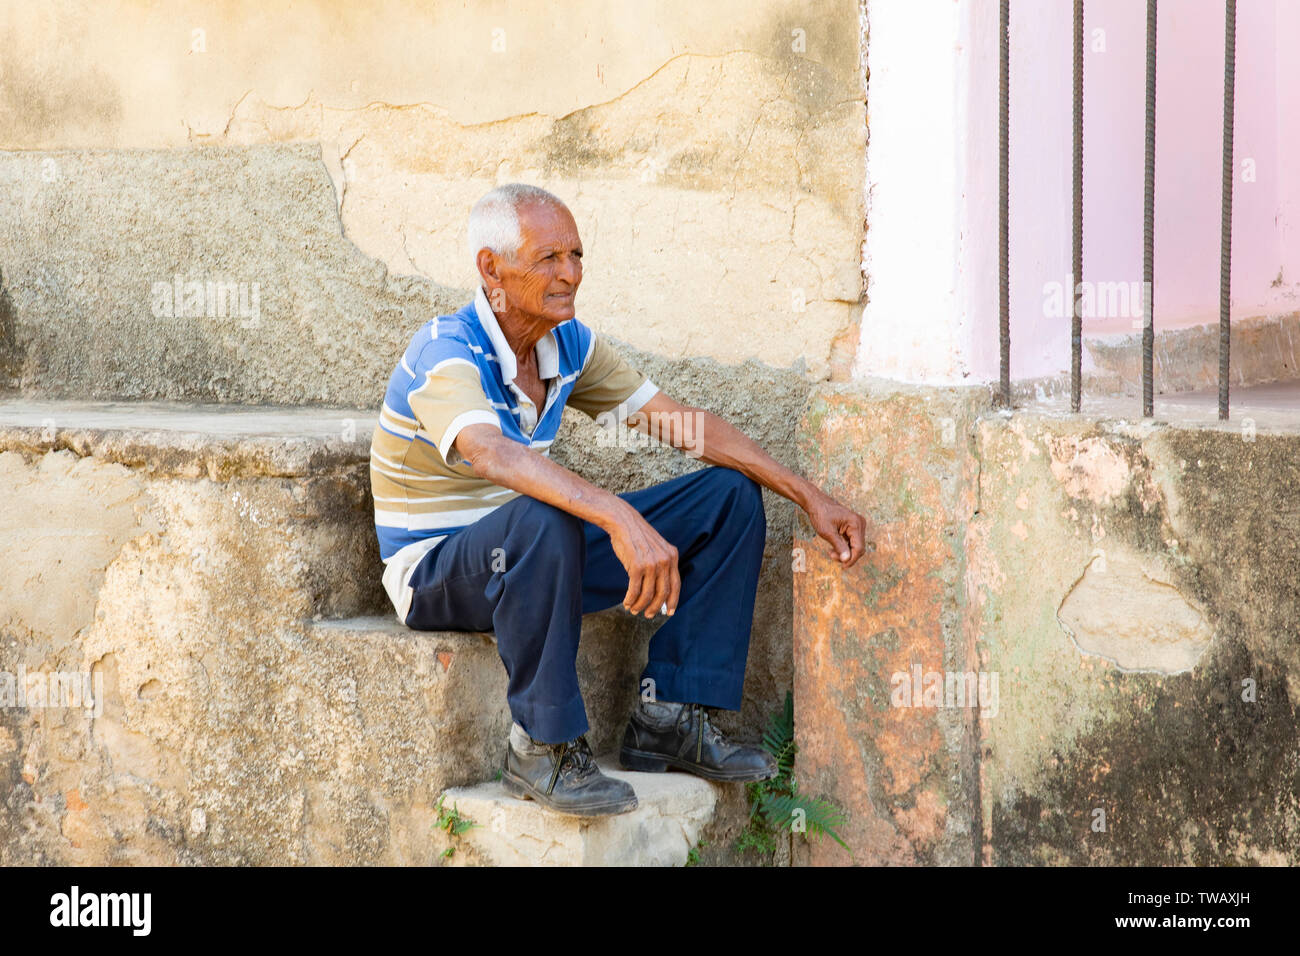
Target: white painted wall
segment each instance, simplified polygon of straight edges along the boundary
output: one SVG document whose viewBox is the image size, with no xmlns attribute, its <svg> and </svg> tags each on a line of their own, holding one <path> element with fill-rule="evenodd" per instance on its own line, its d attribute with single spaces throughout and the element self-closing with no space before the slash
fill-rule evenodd
<svg viewBox="0 0 1300 956">
<path fill-rule="evenodd" d="M 872 2 L 868 5 L 870 36 L 867 49 L 869 73 L 867 176 L 868 225 L 864 247 L 864 270 L 868 283 L 856 375 L 876 375 L 907 380 L 949 380 L 960 376 L 971 348 L 971 331 L 964 320 L 957 268 L 960 245 L 959 157 L 964 141 L 965 125 L 957 98 L 960 62 L 954 54 L 960 35 L 962 8 L 949 0 L 928 3 Z"/>
</svg>

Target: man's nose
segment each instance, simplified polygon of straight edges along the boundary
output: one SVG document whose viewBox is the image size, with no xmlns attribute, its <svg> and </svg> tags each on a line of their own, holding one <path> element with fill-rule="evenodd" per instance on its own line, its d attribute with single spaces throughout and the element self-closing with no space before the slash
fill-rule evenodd
<svg viewBox="0 0 1300 956">
<path fill-rule="evenodd" d="M 559 272 L 559 278 L 575 286 L 581 281 L 582 269 L 580 260 L 572 256 L 564 256 L 562 260 Z"/>
</svg>

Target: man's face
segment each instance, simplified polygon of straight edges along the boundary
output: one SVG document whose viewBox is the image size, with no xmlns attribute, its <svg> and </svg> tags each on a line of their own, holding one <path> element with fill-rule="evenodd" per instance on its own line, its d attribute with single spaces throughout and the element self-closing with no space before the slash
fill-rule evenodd
<svg viewBox="0 0 1300 956">
<path fill-rule="evenodd" d="M 513 261 L 495 256 L 498 290 L 487 289 L 494 310 L 500 311 L 500 299 L 503 292 L 506 305 L 526 314 L 543 319 L 552 327 L 574 317 L 576 292 L 582 280 L 582 247 L 575 221 L 567 209 L 532 203 L 518 208 L 522 242 Z"/>
</svg>

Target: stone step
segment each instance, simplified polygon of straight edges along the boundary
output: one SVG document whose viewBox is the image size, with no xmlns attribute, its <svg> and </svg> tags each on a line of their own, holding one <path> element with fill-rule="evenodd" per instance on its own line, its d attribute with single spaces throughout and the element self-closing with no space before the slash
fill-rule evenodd
<svg viewBox="0 0 1300 956">
<path fill-rule="evenodd" d="M 418 778 L 433 788 L 491 777 L 501 765 L 511 721 L 506 705 L 506 674 L 490 634 L 450 631 L 422 632 L 407 628 L 390 617 L 367 617 L 339 620 L 325 620 L 307 623 L 304 650 L 314 685 L 325 689 L 345 707 L 331 707 L 319 715 L 321 723 L 338 723 L 331 737 L 339 744 L 338 765 L 354 769 L 357 783 Z"/>
<path fill-rule="evenodd" d="M 0 452 L 11 450 L 33 454 L 67 449 L 79 456 L 141 469 L 163 477 L 224 479 L 242 477 L 306 477 L 311 473 L 368 464 L 370 437 L 378 418 L 374 409 L 138 401 L 65 401 L 8 395 L 0 400 Z"/>
<path fill-rule="evenodd" d="M 338 847 L 337 836 L 386 821 L 387 833 L 371 832 L 369 841 L 376 846 L 400 839 L 400 856 L 387 849 L 376 859 L 431 863 L 442 849 L 434 825 L 437 797 L 443 790 L 495 777 L 503 764 L 511 719 L 506 702 L 506 674 L 491 633 L 411 630 L 390 617 L 371 617 L 305 622 L 303 642 L 286 679 L 300 689 L 297 720 L 308 742 L 313 773 L 329 782 L 313 789 L 311 818 L 303 829 L 313 862 L 346 862 L 365 850 L 360 845 Z M 589 736 L 605 748 L 620 737 L 632 704 L 634 682 L 621 690 L 610 686 L 609 634 L 589 640 L 617 625 L 590 615 L 579 655 L 579 673 L 594 728 Z M 711 789 L 706 813 L 699 788 L 679 783 L 665 789 L 659 775 L 641 774 L 660 811 L 706 822 L 712 807 Z M 600 837 L 585 854 L 612 852 L 632 839 L 625 835 Z M 677 847 L 655 835 L 653 859 L 676 860 L 663 847 Z M 637 818 L 649 837 L 664 827 L 644 813 Z M 519 834 L 543 833 L 535 823 L 519 824 Z M 485 859 L 504 858 L 505 850 L 494 844 Z M 576 859 L 569 848 L 555 858 Z M 571 848 L 568 836 L 560 844 Z"/>
<path fill-rule="evenodd" d="M 532 800 L 520 800 L 507 793 L 499 781 L 450 789 L 444 794 L 442 806 L 477 824 L 458 836 L 441 836 L 452 854 L 442 860 L 452 866 L 680 866 L 687 863 L 689 853 L 715 815 L 719 786 L 690 774 L 671 771 L 658 774 L 619 770 L 615 752 L 598 757 L 597 763 L 606 774 L 629 783 L 638 795 L 638 808 L 625 814 L 585 819 L 551 812 Z"/>
<path fill-rule="evenodd" d="M 122 555 L 140 551 L 143 582 L 194 598 L 208 595 L 212 612 L 224 607 L 232 618 L 256 618 L 261 610 L 275 608 L 273 620 L 380 613 L 386 608 L 369 486 L 369 440 L 377 415 L 367 410 L 71 401 L 0 400 L 0 478 L 10 491 L 8 514 L 33 566 L 63 560 L 61 579 L 45 577 L 46 600 L 76 604 L 95 599 L 103 575 Z M 69 556 L 65 543 L 70 532 L 86 538 L 86 552 Z"/>
<path fill-rule="evenodd" d="M 491 632 L 419 631 L 406 627 L 390 615 L 307 622 L 307 638 L 317 644 L 316 656 L 331 661 L 332 672 L 327 678 L 356 687 L 357 699 L 374 712 L 366 719 L 369 727 L 391 719 L 399 724 L 409 740 L 428 740 L 426 748 L 439 769 L 429 773 L 457 784 L 493 776 L 503 762 L 510 719 L 506 702 L 506 674 Z M 645 658 L 645 641 L 628 617 L 613 610 L 586 615 L 576 664 L 591 727 L 587 738 L 599 752 L 616 746 L 637 695 L 637 679 Z"/>
</svg>

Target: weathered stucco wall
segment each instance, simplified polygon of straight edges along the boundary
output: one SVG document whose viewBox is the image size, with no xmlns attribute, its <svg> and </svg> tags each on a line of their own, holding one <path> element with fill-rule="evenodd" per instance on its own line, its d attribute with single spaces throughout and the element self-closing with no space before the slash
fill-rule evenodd
<svg viewBox="0 0 1300 956">
<path fill-rule="evenodd" d="M 982 667 L 1002 674 L 999 716 L 984 722 L 981 781 L 987 859 L 995 864 L 1295 865 L 1300 856 L 1300 744 L 1295 708 L 1300 696 L 1300 649 L 1296 645 L 1297 512 L 1290 503 L 1297 478 L 1297 434 L 1246 436 L 1238 429 L 1190 429 L 1032 417 L 1021 421 L 981 423 L 980 519 L 973 523 L 970 583 L 982 613 Z"/>
<path fill-rule="evenodd" d="M 802 789 L 830 796 L 850 809 L 849 841 L 859 863 L 909 863 L 1213 865 L 1298 862 L 1300 852 L 1300 746 L 1295 703 L 1300 697 L 1300 649 L 1296 648 L 1299 516 L 1291 502 L 1297 480 L 1295 427 L 1263 430 L 1087 418 L 1043 411 L 994 412 L 983 390 L 906 389 L 875 383 L 818 388 L 805 416 L 800 458 L 812 476 L 832 481 L 876 524 L 877 551 L 847 574 L 820 558 L 795 575 L 795 683 Z M 806 862 L 844 862 L 844 852 L 827 840 L 801 851 Z M 794 543 L 817 553 L 801 521 Z"/>
<path fill-rule="evenodd" d="M 462 290 L 476 278 L 464 246 L 464 219 L 473 200 L 500 181 L 527 180 L 551 188 L 573 206 L 589 256 L 578 316 L 638 347 L 672 357 L 705 355 L 728 363 L 753 358 L 781 368 L 802 364 L 815 379 L 848 365 L 859 299 L 865 109 L 860 75 L 858 2 L 837 0 L 794 10 L 775 0 L 702 6 L 676 0 L 650 5 L 631 17 L 621 7 L 586 0 L 562 11 L 497 3 L 318 4 L 281 10 L 250 2 L 157 7 L 138 1 L 97 5 L 4 3 L 0 31 L 7 64 L 0 87 L 0 149 L 164 148 L 301 141 L 319 143 L 348 239 L 397 275 L 421 275 Z M 248 239 L 267 227 L 248 210 L 216 211 L 221 195 L 201 195 L 202 182 L 121 197 L 146 217 L 175 218 L 169 203 L 188 202 L 191 221 L 209 215 Z M 182 264 L 193 271 L 211 268 L 197 248 Z M 40 183 L 57 197 L 58 183 Z"/>
<path fill-rule="evenodd" d="M 421 278 L 395 277 L 342 236 L 330 184 L 315 144 L 129 151 L 102 150 L 0 153 L 0 264 L 4 293 L 0 348 L 10 385 L 26 395 L 378 407 L 393 364 L 413 333 L 429 316 L 458 309 L 465 297 Z M 215 283 L 234 283 L 223 296 Z"/>
<path fill-rule="evenodd" d="M 966 435 L 980 405 L 971 390 L 898 388 L 881 383 L 818 388 L 805 414 L 800 439 L 800 462 L 812 479 L 869 519 L 868 535 L 876 549 L 846 572 L 802 517 L 796 524 L 794 585 L 795 699 L 800 791 L 826 796 L 848 811 L 849 821 L 842 834 L 858 862 L 885 864 L 971 864 L 978 832 L 975 764 L 968 745 L 974 730 L 967 714 L 953 711 L 905 711 L 891 707 L 891 673 L 908 672 L 917 661 L 939 670 L 968 670 L 973 655 L 961 593 L 962 536 L 973 507 L 975 460 Z M 825 840 L 811 848 L 812 860 L 841 865 L 851 858 L 837 845 Z"/>
</svg>

